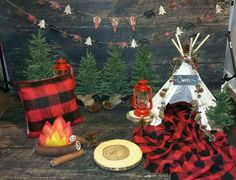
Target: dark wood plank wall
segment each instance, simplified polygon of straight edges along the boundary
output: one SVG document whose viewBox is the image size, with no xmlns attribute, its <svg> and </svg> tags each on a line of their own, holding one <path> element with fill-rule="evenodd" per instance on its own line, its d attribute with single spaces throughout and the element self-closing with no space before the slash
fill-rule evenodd
<svg viewBox="0 0 236 180">
<path fill-rule="evenodd" d="M 135 32 L 132 32 L 127 22 L 123 20 L 119 25 L 116 33 L 113 32 L 111 24 L 108 19 L 104 19 L 100 25 L 99 29 L 95 31 L 91 16 L 74 12 L 70 17 L 62 12 L 65 10 L 59 12 L 50 8 L 48 4 L 41 6 L 35 4 L 35 1 L 25 0 L 18 1 L 12 0 L 12 2 L 40 19 L 44 18 L 47 23 L 59 27 L 63 30 L 72 33 L 78 34 L 85 38 L 89 36 L 93 39 L 107 42 L 130 41 L 134 38 L 137 40 L 149 39 L 150 48 L 155 56 L 155 62 L 156 72 L 161 78 L 162 83 L 166 80 L 171 69 L 170 63 L 173 57 L 177 56 L 178 52 L 169 39 L 161 37 L 164 32 L 175 32 L 177 26 L 182 27 L 187 23 L 192 22 L 198 17 L 203 17 L 208 11 L 214 10 L 212 21 L 198 24 L 194 23 L 197 26 L 193 29 L 184 33 L 180 38 L 184 41 L 194 34 L 201 31 L 200 41 L 209 33 L 211 37 L 198 53 L 200 67 L 199 71 L 202 78 L 210 89 L 220 88 L 220 80 L 223 73 L 223 64 L 225 53 L 227 28 L 229 12 L 229 3 L 224 7 L 224 11 L 220 14 L 215 14 L 215 3 L 210 0 L 177 0 L 177 9 L 173 10 L 169 7 L 173 0 L 162 1 L 163 6 L 166 8 L 167 12 L 164 16 L 159 16 L 157 11 L 155 18 L 147 19 L 140 17 L 138 20 Z M 1 38 L 4 44 L 9 73 L 12 80 L 24 79 L 22 72 L 25 68 L 25 60 L 28 56 L 28 50 L 27 45 L 32 33 L 37 32 L 38 27 L 28 22 L 26 16 L 17 16 L 16 9 L 4 0 L 0 0 L 0 5 L 1 9 L 0 22 Z M 65 5 L 68 3 L 73 7 L 83 11 L 102 16 L 125 16 L 141 14 L 149 10 L 158 10 L 161 0 L 106 0 L 108 1 L 100 0 L 72 0 L 68 1 L 62 0 L 56 0 Z M 48 42 L 53 46 L 52 61 L 60 54 L 65 54 L 77 74 L 77 67 L 81 56 L 85 54 L 86 46 L 76 42 L 72 41 L 70 37 L 65 38 L 58 32 L 47 30 L 44 32 Z M 107 58 L 107 45 L 96 43 L 88 49 L 94 54 L 97 60 L 100 69 Z M 137 49 L 127 48 L 123 52 L 123 58 L 130 69 Z"/>
</svg>

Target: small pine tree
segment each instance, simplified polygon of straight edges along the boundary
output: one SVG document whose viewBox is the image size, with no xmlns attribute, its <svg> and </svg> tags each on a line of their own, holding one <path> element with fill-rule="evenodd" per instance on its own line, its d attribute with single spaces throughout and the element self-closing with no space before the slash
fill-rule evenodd
<svg viewBox="0 0 236 180">
<path fill-rule="evenodd" d="M 145 79 L 149 81 L 149 85 L 151 85 L 154 92 L 157 91 L 157 86 L 158 80 L 157 75 L 155 78 L 154 71 L 154 65 L 153 67 L 154 58 L 153 54 L 149 51 L 147 45 L 143 45 L 139 47 L 137 53 L 136 52 L 135 59 L 133 65 L 131 76 L 131 80 L 132 86 L 138 83 L 138 80 Z"/>
<path fill-rule="evenodd" d="M 123 95 L 127 95 L 128 89 L 128 82 L 127 69 L 124 62 L 121 59 L 121 55 L 122 55 L 121 51 L 122 50 L 117 47 L 113 47 L 107 51 L 109 56 L 106 63 L 104 65 L 103 69 L 103 73 L 101 81 L 101 89 L 100 94 L 103 95 L 112 96 L 118 94 Z"/>
<path fill-rule="evenodd" d="M 29 48 L 30 59 L 26 59 L 26 65 L 27 67 L 25 73 L 27 77 L 28 80 L 37 80 L 51 77 L 52 75 L 53 77 L 53 61 L 52 63 L 49 59 L 49 52 L 51 48 L 50 47 L 46 41 L 45 37 L 43 37 L 43 36 L 40 30 L 39 30 L 37 35 L 32 34 L 32 38 L 29 42 L 28 48 Z"/>
<path fill-rule="evenodd" d="M 216 93 L 215 92 L 216 101 L 215 99 L 216 105 L 215 107 L 209 107 L 209 109 L 207 109 L 206 114 L 209 120 L 213 122 L 212 123 L 213 127 L 220 128 L 226 128 L 226 129 L 230 126 L 234 124 L 234 118 L 231 112 L 233 108 L 233 106 L 230 98 L 225 89 L 221 93 L 220 91 Z"/>
<path fill-rule="evenodd" d="M 87 49 L 86 54 L 84 57 L 81 57 L 81 60 L 79 65 L 77 78 L 78 86 L 76 89 L 76 93 L 80 94 L 81 95 L 86 95 L 95 93 L 96 94 L 98 92 L 99 88 L 99 82 L 101 73 L 99 72 L 97 68 L 97 64 L 94 56 L 93 56 Z"/>
</svg>

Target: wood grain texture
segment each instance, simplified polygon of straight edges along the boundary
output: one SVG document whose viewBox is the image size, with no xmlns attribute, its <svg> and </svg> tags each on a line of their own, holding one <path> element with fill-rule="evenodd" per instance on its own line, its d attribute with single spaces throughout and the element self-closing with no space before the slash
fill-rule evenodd
<svg viewBox="0 0 236 180">
<path fill-rule="evenodd" d="M 169 39 L 161 38 L 164 32 L 171 32 L 173 37 L 177 26 L 182 27 L 188 23 L 195 22 L 197 17 L 203 17 L 209 11 L 214 11 L 215 4 L 208 0 L 177 1 L 177 10 L 170 10 L 171 0 L 163 1 L 163 5 L 168 12 L 163 16 L 159 16 L 156 12 L 156 17 L 149 19 L 142 17 L 143 13 L 151 9 L 158 10 L 161 2 L 153 0 L 146 1 L 142 0 L 129 0 L 125 1 L 113 0 L 108 0 L 105 4 L 103 0 L 83 1 L 71 0 L 68 2 L 58 0 L 59 3 L 65 4 L 69 3 L 71 7 L 90 13 L 106 17 L 135 15 L 139 14 L 140 18 L 138 20 L 135 32 L 131 31 L 128 21 L 122 20 L 119 25 L 116 33 L 114 33 L 109 19 L 103 19 L 97 31 L 94 30 L 94 26 L 92 21 L 92 17 L 78 12 L 74 13 L 70 16 L 58 11 L 54 10 L 47 4 L 43 6 L 35 5 L 35 1 L 21 0 L 22 1 L 12 0 L 12 2 L 41 19 L 45 19 L 47 23 L 59 27 L 63 30 L 72 33 L 78 34 L 85 38 L 89 36 L 95 40 L 107 42 L 130 41 L 134 38 L 137 40 L 142 40 L 149 39 L 150 50 L 152 51 L 155 57 L 155 66 L 158 69 L 164 69 L 163 72 L 157 71 L 157 75 L 161 77 L 165 80 L 165 72 L 172 70 L 168 65 L 173 58 L 179 54 Z M 0 5 L 2 9 L 0 16 L 0 27 L 2 38 L 6 53 L 6 58 L 11 80 L 20 80 L 25 78 L 23 72 L 25 69 L 25 59 L 29 57 L 27 45 L 32 33 L 37 32 L 37 26 L 31 24 L 27 21 L 27 17 L 22 17 L 16 16 L 16 10 L 5 1 L 0 1 Z M 184 33 L 181 37 L 182 42 L 189 41 L 189 37 L 201 31 L 200 41 L 208 34 L 212 34 L 210 38 L 198 52 L 200 63 L 209 68 L 211 72 L 218 75 L 217 80 L 214 78 L 203 79 L 208 81 L 212 85 L 209 89 L 220 88 L 219 78 L 223 72 L 223 63 L 225 54 L 226 36 L 229 12 L 229 8 L 227 5 L 221 14 L 216 14 L 213 12 L 213 20 L 201 23 L 191 30 Z M 51 60 L 52 62 L 61 54 L 67 57 L 69 63 L 73 66 L 75 74 L 77 73 L 78 64 L 81 58 L 85 54 L 87 47 L 79 43 L 73 42 L 70 37 L 65 38 L 59 33 L 48 30 L 44 32 L 48 42 L 52 45 Z M 88 49 L 95 55 L 100 70 L 107 58 L 107 45 L 96 43 Z M 137 49 L 128 48 L 123 50 L 123 59 L 127 64 L 130 72 Z M 209 75 L 203 70 L 199 70 L 202 77 Z M 217 68 L 213 69 L 215 64 L 217 64 Z"/>
<path fill-rule="evenodd" d="M 143 169 L 143 163 L 137 167 L 128 171 L 117 173 L 112 172 L 100 169 L 99 167 L 94 164 L 93 157 L 93 149 L 90 147 L 86 147 L 84 156 L 54 168 L 50 168 L 50 161 L 54 158 L 50 157 L 45 157 L 39 156 L 33 153 L 34 146 L 37 142 L 37 139 L 28 138 L 26 134 L 26 126 L 22 106 L 16 98 L 14 103 L 0 119 L 0 137 L 1 141 L 0 146 L 0 169 L 1 179 L 77 179 L 83 179 L 87 180 L 94 179 L 134 179 L 132 180 L 141 179 L 159 179 L 163 180 L 170 179 L 168 175 L 162 174 L 157 175 L 149 172 Z M 90 132 L 96 132 L 98 141 L 101 142 L 113 139 L 124 139 L 131 140 L 132 136 L 133 128 L 135 128 L 134 124 L 125 119 L 125 115 L 129 108 L 124 104 L 122 104 L 111 111 L 103 110 L 96 114 L 87 112 L 83 107 L 81 108 L 84 119 L 84 123 L 72 127 L 75 134 L 85 135 Z"/>
</svg>

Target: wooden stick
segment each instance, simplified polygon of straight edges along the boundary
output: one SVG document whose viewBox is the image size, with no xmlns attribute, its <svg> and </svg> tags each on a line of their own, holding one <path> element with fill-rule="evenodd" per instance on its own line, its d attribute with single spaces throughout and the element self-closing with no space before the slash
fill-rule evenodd
<svg viewBox="0 0 236 180">
<path fill-rule="evenodd" d="M 199 45 L 194 51 L 195 54 L 197 51 L 205 42 L 210 36 L 209 33 L 206 37 Z"/>
<path fill-rule="evenodd" d="M 182 56 L 184 56 L 184 54 L 183 54 L 178 46 L 174 40 L 173 38 L 172 41 L 172 42 L 175 46 Z"/>
<path fill-rule="evenodd" d="M 37 144 L 35 146 L 33 152 L 38 155 L 45 156 L 59 156 L 73 152 L 77 150 L 78 150 L 78 146 L 80 145 L 81 147 L 80 142 L 79 144 L 77 140 L 75 143 L 69 145 L 61 146 L 45 146 Z"/>
<path fill-rule="evenodd" d="M 192 48 L 193 38 L 190 38 L 189 53 L 189 57 L 191 58 Z"/>
<path fill-rule="evenodd" d="M 193 48 L 200 34 L 201 33 L 198 33 L 193 42 L 192 47 Z"/>
<path fill-rule="evenodd" d="M 182 53 L 180 53 L 184 55 L 183 49 L 181 44 L 179 38 L 178 34 L 175 34 L 179 47 Z"/>
<path fill-rule="evenodd" d="M 83 149 L 79 149 L 81 150 L 77 151 L 64 155 L 54 159 L 50 162 L 51 167 L 55 167 L 67 162 L 71 160 L 73 160 L 80 157 L 85 154 L 85 151 Z"/>
</svg>

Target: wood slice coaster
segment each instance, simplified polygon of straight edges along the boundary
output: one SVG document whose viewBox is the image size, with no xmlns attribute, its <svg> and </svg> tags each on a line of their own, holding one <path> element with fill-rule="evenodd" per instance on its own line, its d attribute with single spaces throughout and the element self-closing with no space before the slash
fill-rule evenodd
<svg viewBox="0 0 236 180">
<path fill-rule="evenodd" d="M 141 162 L 142 156 L 142 152 L 140 148 L 134 143 L 127 140 L 117 139 L 113 140 L 112 140 L 104 142 L 98 145 L 94 151 L 94 160 L 97 165 L 103 169 L 113 171 L 121 171 L 128 170 L 137 166 Z"/>
<path fill-rule="evenodd" d="M 143 117 L 139 117 L 134 114 L 134 110 L 129 111 L 126 115 L 126 118 L 131 121 L 135 123 L 141 123 L 141 119 L 142 120 L 144 124 L 150 124 L 152 122 L 153 118 L 153 113 L 152 115 L 150 111 L 150 116 Z"/>
</svg>

